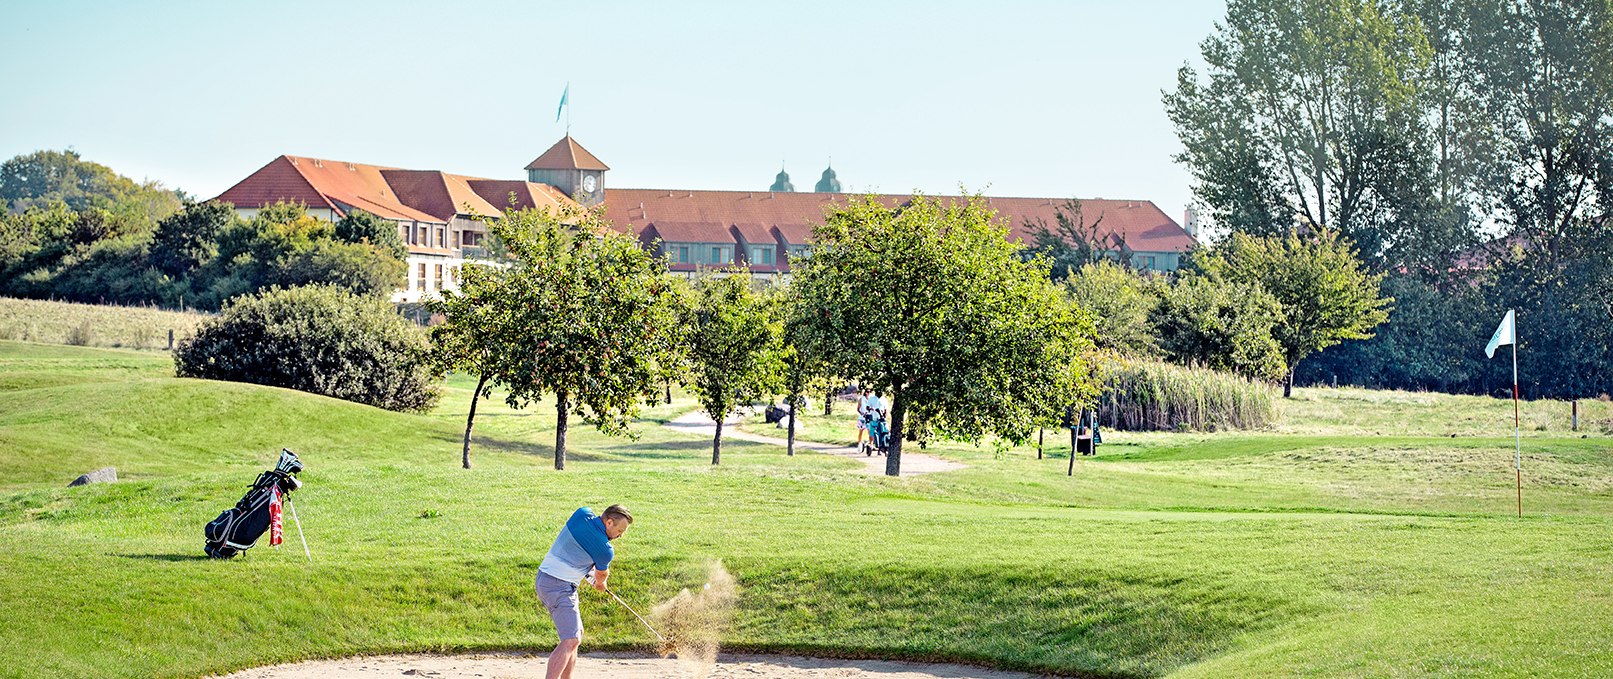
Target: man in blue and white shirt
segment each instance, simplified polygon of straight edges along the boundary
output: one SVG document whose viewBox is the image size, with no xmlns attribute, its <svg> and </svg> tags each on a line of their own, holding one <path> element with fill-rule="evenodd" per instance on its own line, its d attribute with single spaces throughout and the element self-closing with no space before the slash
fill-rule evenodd
<svg viewBox="0 0 1613 679">
<path fill-rule="evenodd" d="M 571 679 L 583 629 L 579 608 L 578 582 L 587 579 L 598 591 L 605 591 L 614 550 L 609 541 L 624 534 L 633 521 L 631 514 L 620 504 L 608 507 L 599 517 L 587 507 L 578 508 L 566 522 L 540 565 L 535 581 L 535 589 L 556 627 L 560 641 L 549 657 L 545 679 Z"/>
</svg>

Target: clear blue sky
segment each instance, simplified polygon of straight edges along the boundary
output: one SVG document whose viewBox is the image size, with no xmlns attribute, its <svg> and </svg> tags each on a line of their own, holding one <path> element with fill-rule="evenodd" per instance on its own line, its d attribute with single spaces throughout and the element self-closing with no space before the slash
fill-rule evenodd
<svg viewBox="0 0 1613 679">
<path fill-rule="evenodd" d="M 43 148 L 71 148 L 124 174 L 212 197 L 281 153 L 500 178 L 523 177 L 523 167 L 565 132 L 554 116 L 562 88 L 571 82 L 572 135 L 612 167 L 607 187 L 765 190 L 784 160 L 798 190 L 809 190 L 831 157 L 847 191 L 954 193 L 960 184 L 992 195 L 1151 199 L 1178 220 L 1190 197 L 1190 178 L 1171 158 L 1179 146 L 1159 98 L 1224 13 L 1222 1 L 810 3 L 534 2 L 108 2 L 7 0 L 0 4 L 0 159 Z"/>
</svg>

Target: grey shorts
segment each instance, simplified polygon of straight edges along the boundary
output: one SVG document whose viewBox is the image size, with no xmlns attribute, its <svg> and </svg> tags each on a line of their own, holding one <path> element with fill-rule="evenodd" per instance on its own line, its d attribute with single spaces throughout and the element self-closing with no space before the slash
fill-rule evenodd
<svg viewBox="0 0 1613 679">
<path fill-rule="evenodd" d="M 540 600 L 547 610 L 556 628 L 560 640 L 580 639 L 583 629 L 579 607 L 578 584 L 563 581 L 540 571 L 535 580 L 535 590 Z"/>
</svg>

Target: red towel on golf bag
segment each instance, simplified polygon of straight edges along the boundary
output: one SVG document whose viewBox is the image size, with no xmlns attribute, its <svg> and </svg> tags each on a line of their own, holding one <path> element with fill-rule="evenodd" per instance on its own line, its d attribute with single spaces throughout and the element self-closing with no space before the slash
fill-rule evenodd
<svg viewBox="0 0 1613 679">
<path fill-rule="evenodd" d="M 276 486 L 273 490 L 272 498 L 269 506 L 270 516 L 270 542 L 271 546 L 278 546 L 282 541 L 282 503 L 279 489 Z"/>
</svg>

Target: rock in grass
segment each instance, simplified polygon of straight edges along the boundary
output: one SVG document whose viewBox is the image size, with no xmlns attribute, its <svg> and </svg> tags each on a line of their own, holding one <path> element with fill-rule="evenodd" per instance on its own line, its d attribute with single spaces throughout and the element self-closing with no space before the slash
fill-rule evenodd
<svg viewBox="0 0 1613 679">
<path fill-rule="evenodd" d="M 95 483 L 108 483 L 117 481 L 117 476 L 115 467 L 106 467 L 80 476 L 69 484 L 69 487 L 73 487 Z"/>
</svg>

